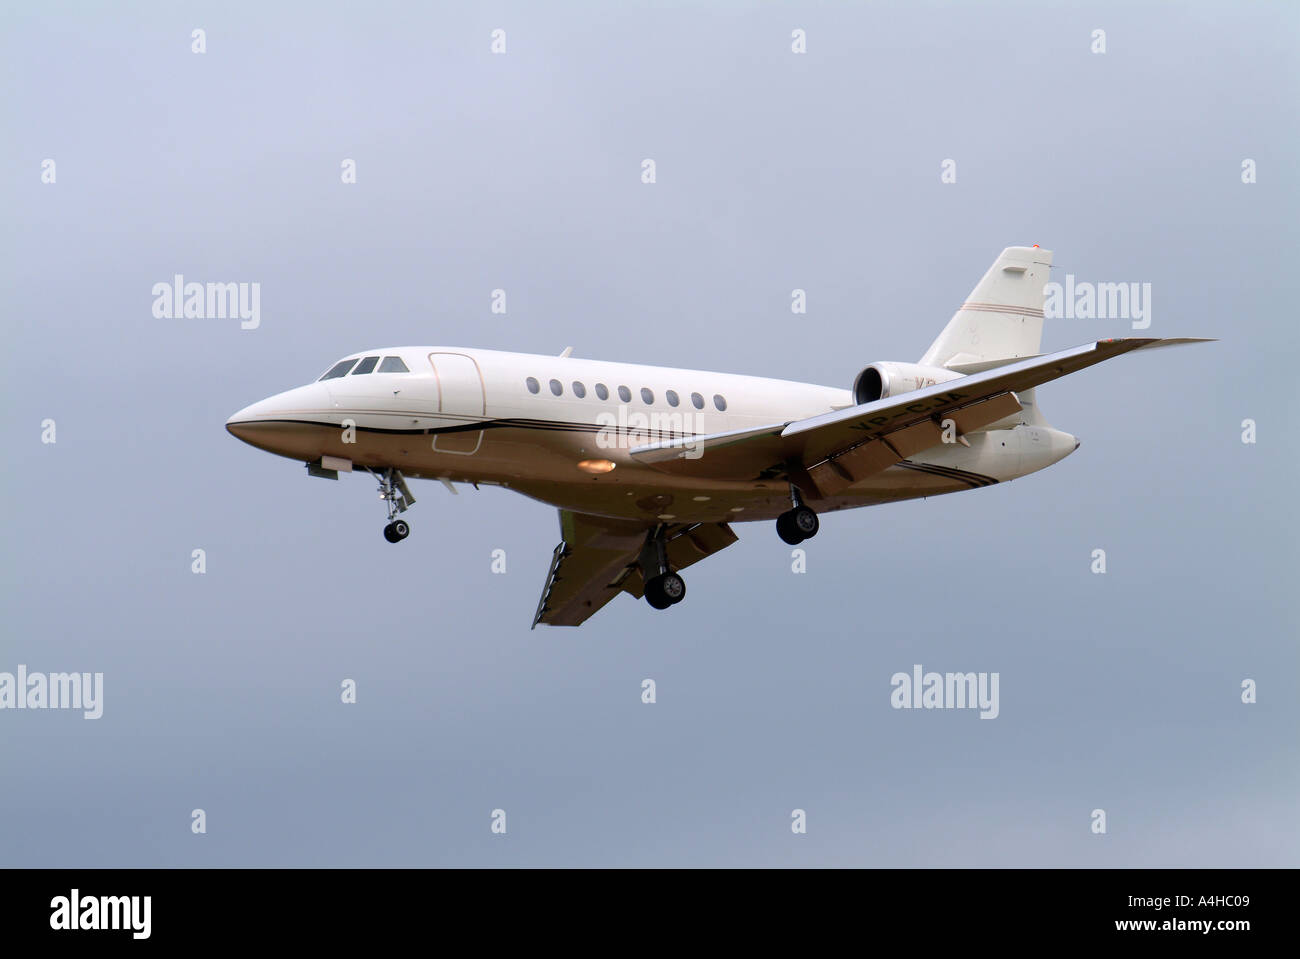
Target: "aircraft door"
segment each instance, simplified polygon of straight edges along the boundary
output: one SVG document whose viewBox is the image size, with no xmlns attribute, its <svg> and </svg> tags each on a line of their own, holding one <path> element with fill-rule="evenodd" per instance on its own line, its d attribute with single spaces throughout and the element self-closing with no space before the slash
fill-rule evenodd
<svg viewBox="0 0 1300 959">
<path fill-rule="evenodd" d="M 478 364 L 469 355 L 454 353 L 431 353 L 429 357 L 438 385 L 439 410 L 442 432 L 435 433 L 432 446 L 438 452 L 470 455 L 478 451 L 482 440 L 482 428 L 473 428 L 485 415 L 485 393 L 482 374 Z"/>
</svg>

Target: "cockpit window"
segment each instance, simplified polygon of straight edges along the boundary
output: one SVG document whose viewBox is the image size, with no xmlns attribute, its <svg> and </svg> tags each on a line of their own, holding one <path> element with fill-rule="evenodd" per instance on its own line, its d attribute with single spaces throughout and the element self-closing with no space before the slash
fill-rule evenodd
<svg viewBox="0 0 1300 959">
<path fill-rule="evenodd" d="M 378 372 L 383 373 L 405 373 L 410 371 L 401 358 L 396 356 L 385 356 L 379 366 Z"/>
<path fill-rule="evenodd" d="M 370 374 L 381 358 L 377 356 L 369 356 L 362 359 L 361 361 L 352 372 L 352 375 Z"/>
<path fill-rule="evenodd" d="M 341 361 L 319 378 L 323 380 L 344 377 L 357 362 L 356 358 Z"/>
</svg>

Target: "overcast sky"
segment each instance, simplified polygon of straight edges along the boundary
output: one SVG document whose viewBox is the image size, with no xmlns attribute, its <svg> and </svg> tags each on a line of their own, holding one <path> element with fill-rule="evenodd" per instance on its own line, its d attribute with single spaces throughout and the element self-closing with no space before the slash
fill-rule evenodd
<svg viewBox="0 0 1300 959">
<path fill-rule="evenodd" d="M 26 866 L 337 865 L 1300 865 L 1296 551 L 1299 7 L 1291 3 L 283 4 L 22 4 L 0 9 L 1 314 L 5 324 L 4 610 L 0 670 L 103 672 L 103 717 L 53 710 L 0 711 L 0 864 Z M 475 346 L 758 374 L 846 387 L 868 362 L 917 359 L 1004 246 L 1035 244 L 1055 251 L 1054 279 L 1151 283 L 1152 336 L 1218 336 L 1218 343 L 1123 357 L 1039 389 L 1040 410 L 1083 447 L 1051 470 L 987 489 L 825 517 L 801 575 L 770 523 L 737 525 L 740 543 L 690 570 L 687 602 L 663 614 L 621 596 L 580 629 L 528 629 L 559 532 L 554 509 L 505 491 L 417 486 L 409 540 L 390 547 L 370 478 L 317 479 L 226 434 L 225 417 L 253 401 L 312 379 L 341 355 L 393 343 Z M 913 668 L 1000 673 L 1000 714 L 890 708 L 890 676 Z M 151 288 L 179 273 L 192 280 L 260 283 L 261 322 L 154 318 Z M 1044 350 L 1134 333 L 1126 319 L 1048 320 Z M 792 289 L 807 290 L 807 315 L 790 314 Z M 495 288 L 508 291 L 508 313 L 489 312 Z M 791 810 L 806 810 L 807 834 L 791 832 Z M 656 680 L 657 703 L 641 703 L 642 679 Z M 506 835 L 489 831 L 496 808 L 507 811 Z M 341 703 L 342 680 L 357 682 L 357 703 Z M 207 834 L 192 833 L 191 810 L 205 810 Z"/>
</svg>

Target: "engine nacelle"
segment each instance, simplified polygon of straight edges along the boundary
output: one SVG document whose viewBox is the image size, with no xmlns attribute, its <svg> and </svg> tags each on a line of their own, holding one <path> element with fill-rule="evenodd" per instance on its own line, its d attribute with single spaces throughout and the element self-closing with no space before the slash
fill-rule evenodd
<svg viewBox="0 0 1300 959">
<path fill-rule="evenodd" d="M 879 362 L 866 367 L 855 379 L 853 389 L 855 403 L 861 404 L 917 390 L 955 379 L 963 375 L 950 369 L 897 362 Z"/>
</svg>

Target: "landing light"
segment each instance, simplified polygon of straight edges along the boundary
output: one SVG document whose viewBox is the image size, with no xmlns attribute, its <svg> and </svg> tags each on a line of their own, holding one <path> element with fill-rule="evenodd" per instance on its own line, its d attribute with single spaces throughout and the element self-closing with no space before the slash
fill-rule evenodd
<svg viewBox="0 0 1300 959">
<path fill-rule="evenodd" d="M 577 462 L 577 467 L 583 471 L 592 474 L 602 474 L 607 473 L 615 469 L 616 465 L 614 462 L 604 459 L 590 459 Z"/>
</svg>

